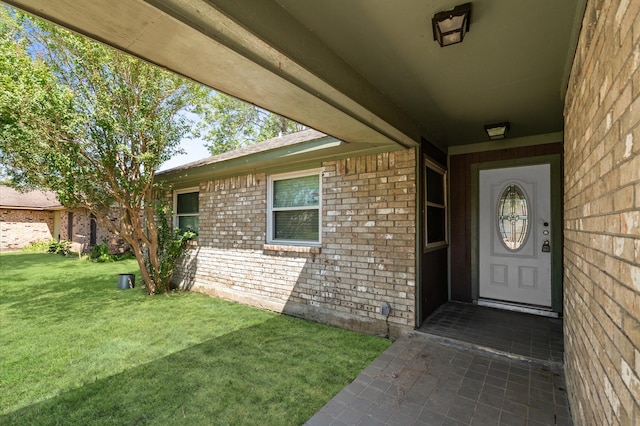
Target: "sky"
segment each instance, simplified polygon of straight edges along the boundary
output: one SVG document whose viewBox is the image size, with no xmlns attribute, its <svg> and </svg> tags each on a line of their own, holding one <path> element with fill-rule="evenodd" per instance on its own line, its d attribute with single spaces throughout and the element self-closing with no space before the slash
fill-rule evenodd
<svg viewBox="0 0 640 426">
<path fill-rule="evenodd" d="M 182 139 L 180 146 L 185 152 L 184 154 L 177 155 L 161 165 L 158 171 L 166 170 L 175 167 L 205 158 L 211 156 L 210 152 L 208 150 L 204 145 L 203 141 L 199 139 Z"/>
<path fill-rule="evenodd" d="M 184 154 L 176 155 L 159 167 L 158 171 L 162 171 L 211 156 L 210 152 L 204 145 L 204 141 L 196 138 L 183 138 L 180 144 L 180 148 L 186 153 Z M 200 118 L 195 114 L 187 111 L 183 111 L 179 114 L 196 123 Z"/>
</svg>

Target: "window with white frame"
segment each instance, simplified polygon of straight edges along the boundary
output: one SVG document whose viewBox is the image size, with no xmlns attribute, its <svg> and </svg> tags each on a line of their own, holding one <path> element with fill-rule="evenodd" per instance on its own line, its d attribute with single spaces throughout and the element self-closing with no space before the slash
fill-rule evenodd
<svg viewBox="0 0 640 426">
<path fill-rule="evenodd" d="M 425 235 L 426 248 L 430 248 L 447 245 L 447 215 L 446 192 L 446 172 L 444 169 L 432 162 L 427 160 L 425 170 Z"/>
<path fill-rule="evenodd" d="M 198 234 L 199 224 L 199 188 L 191 188 L 174 191 L 174 227 L 178 228 L 182 231 L 192 231 Z"/>
<path fill-rule="evenodd" d="M 321 170 L 282 174 L 270 176 L 268 180 L 268 205 L 267 228 L 267 242 L 278 244 L 319 245 L 321 232 Z"/>
</svg>

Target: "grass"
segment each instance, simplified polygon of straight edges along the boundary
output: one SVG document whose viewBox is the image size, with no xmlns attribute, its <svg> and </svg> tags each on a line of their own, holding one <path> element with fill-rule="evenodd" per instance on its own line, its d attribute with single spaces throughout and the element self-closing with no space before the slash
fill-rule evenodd
<svg viewBox="0 0 640 426">
<path fill-rule="evenodd" d="M 149 297 L 141 289 L 137 264 L 132 260 L 113 263 L 95 263 L 50 254 L 0 253 L 0 425 L 111 424 L 226 424 L 295 425 L 304 423 L 390 344 L 386 340 L 305 321 L 189 292 Z M 118 273 L 137 273 L 135 290 L 117 290 Z"/>
</svg>

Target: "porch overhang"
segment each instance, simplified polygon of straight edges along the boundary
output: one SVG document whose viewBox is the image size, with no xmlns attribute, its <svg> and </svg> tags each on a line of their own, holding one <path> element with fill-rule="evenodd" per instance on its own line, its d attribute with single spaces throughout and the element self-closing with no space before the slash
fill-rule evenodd
<svg viewBox="0 0 640 426">
<path fill-rule="evenodd" d="M 445 153 L 449 147 L 487 142 L 484 126 L 489 123 L 510 122 L 508 140 L 562 132 L 564 100 L 586 0 L 516 2 L 509 0 L 474 0 L 471 27 L 463 42 L 442 49 L 432 38 L 432 15 L 455 6 L 454 0 L 422 1 L 330 0 L 301 2 L 297 0 L 70 0 L 0 0 L 199 82 L 309 126 L 350 144 L 366 143 L 381 148 L 413 147 L 426 139 Z"/>
<path fill-rule="evenodd" d="M 114 2 L 110 0 L 5 0 L 8 4 L 185 76 L 196 81 L 284 116 L 351 143 L 364 143 L 378 147 L 412 147 L 421 139 L 418 127 L 383 95 L 276 4 L 259 0 L 246 0 L 242 2 L 193 0 L 133 0 Z M 259 23 L 265 15 L 269 18 L 268 26 Z M 253 28 L 248 30 L 247 20 Z M 296 37 L 288 37 L 293 31 Z"/>
</svg>

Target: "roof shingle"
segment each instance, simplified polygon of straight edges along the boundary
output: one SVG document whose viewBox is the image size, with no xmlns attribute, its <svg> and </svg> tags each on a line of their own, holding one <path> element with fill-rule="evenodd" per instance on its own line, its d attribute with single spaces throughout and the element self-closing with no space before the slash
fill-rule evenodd
<svg viewBox="0 0 640 426">
<path fill-rule="evenodd" d="M 302 131 L 278 137 L 262 142 L 250 145 L 246 147 L 235 150 L 214 156 L 208 157 L 163 171 L 157 174 L 161 174 L 173 172 L 226 161 L 280 148 L 320 139 L 327 136 L 326 134 L 312 129 L 308 129 Z"/>
<path fill-rule="evenodd" d="M 26 192 L 20 192 L 11 187 L 0 185 L 0 208 L 25 209 L 32 209 L 45 210 L 58 209 L 62 207 L 62 206 L 57 199 L 55 192 L 35 190 Z"/>
</svg>

